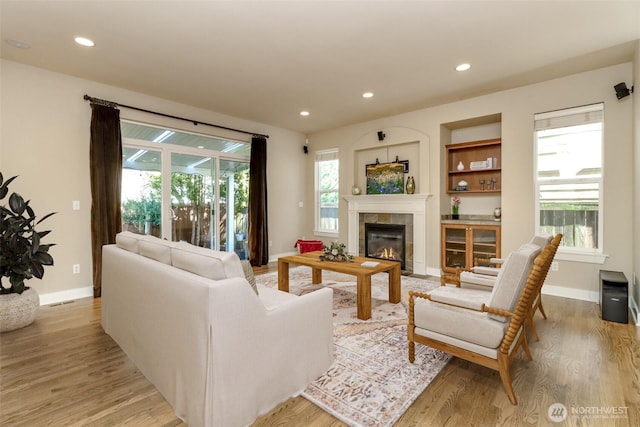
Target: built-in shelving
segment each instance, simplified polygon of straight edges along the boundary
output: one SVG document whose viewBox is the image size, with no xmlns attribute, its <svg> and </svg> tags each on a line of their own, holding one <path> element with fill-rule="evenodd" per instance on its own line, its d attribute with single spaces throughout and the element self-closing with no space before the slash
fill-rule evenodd
<svg viewBox="0 0 640 427">
<path fill-rule="evenodd" d="M 448 194 L 481 193 L 501 193 L 501 139 L 494 139 L 446 145 L 446 190 Z M 471 167 L 472 162 L 487 162 L 489 167 L 475 168 Z M 460 181 L 466 181 L 468 189 L 458 189 Z M 457 169 L 460 162 L 465 167 L 461 170 Z"/>
<path fill-rule="evenodd" d="M 441 263 L 443 272 L 454 273 L 459 267 L 463 270 L 469 270 L 472 266 L 486 265 L 484 266 L 493 265 L 490 261 L 491 258 L 499 258 L 501 255 L 501 227 L 498 225 L 494 226 L 484 225 L 475 225 L 460 223 L 462 224 L 442 224 L 441 237 L 442 258 Z"/>
</svg>

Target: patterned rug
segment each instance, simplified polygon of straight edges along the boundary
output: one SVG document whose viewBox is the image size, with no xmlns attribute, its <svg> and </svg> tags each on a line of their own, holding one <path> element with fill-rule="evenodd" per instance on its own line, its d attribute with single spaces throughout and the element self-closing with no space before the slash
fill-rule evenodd
<svg viewBox="0 0 640 427">
<path fill-rule="evenodd" d="M 301 395 L 350 426 L 388 427 L 393 425 L 436 376 L 448 361 L 450 356 L 425 346 L 416 345 L 416 359 L 414 364 L 409 363 L 406 334 L 408 294 L 410 290 L 427 291 L 440 285 L 437 281 L 401 276 L 401 303 L 393 304 L 388 302 L 388 276 L 385 272 L 372 276 L 372 318 L 366 321 L 358 320 L 356 314 L 356 277 L 323 270 L 323 282 L 318 285 L 311 285 L 311 268 L 299 266 L 290 269 L 290 292 L 300 295 L 329 285 L 334 291 L 334 333 L 335 359 L 328 371 L 315 381 Z M 264 286 L 277 287 L 277 272 L 256 276 L 257 283 Z"/>
</svg>

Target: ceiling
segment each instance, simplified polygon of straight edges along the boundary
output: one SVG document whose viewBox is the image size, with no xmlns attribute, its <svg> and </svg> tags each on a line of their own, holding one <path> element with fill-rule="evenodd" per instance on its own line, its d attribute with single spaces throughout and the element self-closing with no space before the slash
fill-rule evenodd
<svg viewBox="0 0 640 427">
<path fill-rule="evenodd" d="M 0 0 L 1 57 L 7 59 L 163 98 L 233 116 L 310 134 L 315 132 L 467 98 L 597 68 L 631 61 L 640 33 L 640 0 L 630 1 L 424 1 L 386 0 L 300 1 L 134 0 L 50 0 L 44 1 Z M 95 40 L 93 49 L 76 45 L 72 39 L 78 34 Z M 473 64 L 468 72 L 456 72 L 454 67 L 463 61 Z M 30 45 L 25 49 L 5 43 L 10 38 Z M 365 90 L 376 95 L 366 100 L 361 96 Z M 305 118 L 298 114 L 304 109 L 311 113 Z M 153 104 L 136 106 L 153 109 Z"/>
</svg>

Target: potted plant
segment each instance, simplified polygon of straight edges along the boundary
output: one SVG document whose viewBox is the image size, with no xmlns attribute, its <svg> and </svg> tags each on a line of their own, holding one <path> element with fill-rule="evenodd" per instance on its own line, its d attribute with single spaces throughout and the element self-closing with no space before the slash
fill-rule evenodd
<svg viewBox="0 0 640 427">
<path fill-rule="evenodd" d="M 29 205 L 29 200 L 25 201 L 18 193 L 13 192 L 8 198 L 8 204 L 4 201 L 9 193 L 9 185 L 17 176 L 11 177 L 5 181 L 0 173 L 0 233 L 0 333 L 17 329 L 29 325 L 35 318 L 39 305 L 39 296 L 35 290 L 25 285 L 25 281 L 34 277 L 41 279 L 44 274 L 44 266 L 53 265 L 53 258 L 48 252 L 52 244 L 42 244 L 41 239 L 51 231 L 37 231 L 34 227 L 55 213 L 49 213 L 36 222 L 36 216 L 33 210 Z"/>
</svg>

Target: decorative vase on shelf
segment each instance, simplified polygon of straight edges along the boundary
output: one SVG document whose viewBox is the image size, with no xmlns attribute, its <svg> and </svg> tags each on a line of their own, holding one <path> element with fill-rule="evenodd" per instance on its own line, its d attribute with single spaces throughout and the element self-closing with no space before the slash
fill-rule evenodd
<svg viewBox="0 0 640 427">
<path fill-rule="evenodd" d="M 414 194 L 415 192 L 415 181 L 413 177 L 414 176 L 409 176 L 406 183 L 406 193 L 409 194 Z"/>
<path fill-rule="evenodd" d="M 356 185 L 355 184 L 352 188 L 352 194 L 355 195 L 360 195 L 361 193 L 361 192 L 360 188 Z"/>
<path fill-rule="evenodd" d="M 465 168 L 464 164 L 460 161 L 457 166 L 457 170 L 460 171 L 464 170 Z"/>
<path fill-rule="evenodd" d="M 452 206 L 452 219 L 459 219 L 459 206 Z"/>
<path fill-rule="evenodd" d="M 502 208 L 498 207 L 494 209 L 494 220 L 496 221 L 500 221 L 501 219 L 501 209 Z"/>
</svg>

